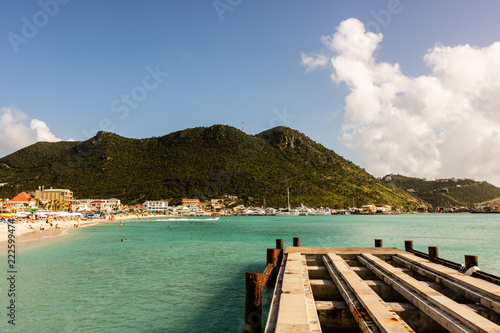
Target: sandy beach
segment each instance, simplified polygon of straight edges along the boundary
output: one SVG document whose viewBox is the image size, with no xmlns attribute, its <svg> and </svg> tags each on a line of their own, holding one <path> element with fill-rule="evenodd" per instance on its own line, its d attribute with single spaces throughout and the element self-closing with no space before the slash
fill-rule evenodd
<svg viewBox="0 0 500 333">
<path fill-rule="evenodd" d="M 82 227 L 86 227 L 97 224 L 104 223 L 119 223 L 122 221 L 133 219 L 143 219 L 155 217 L 156 216 L 125 215 L 127 216 L 118 216 L 112 219 L 83 219 L 57 220 L 53 220 L 48 223 L 44 220 L 32 221 L 34 220 L 19 220 L 12 224 L 14 227 L 15 244 L 17 249 L 30 247 L 42 241 L 47 240 L 53 236 L 60 236 L 77 230 Z M 3 221 L 0 225 L 0 255 L 5 255 L 8 249 L 7 246 L 9 234 L 9 229 L 8 224 Z"/>
</svg>

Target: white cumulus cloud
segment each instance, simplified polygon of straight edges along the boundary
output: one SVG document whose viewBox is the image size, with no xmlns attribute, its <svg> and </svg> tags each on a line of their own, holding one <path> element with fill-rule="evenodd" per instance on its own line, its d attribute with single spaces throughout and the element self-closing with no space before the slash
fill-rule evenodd
<svg viewBox="0 0 500 333">
<path fill-rule="evenodd" d="M 363 23 L 352 18 L 342 22 L 333 35 L 322 37 L 323 51 L 310 55 L 302 54 L 302 63 L 308 70 L 327 66 L 332 69 L 331 80 L 348 85 L 350 92 L 346 98 L 341 139 L 346 146 L 360 156 L 359 163 L 374 175 L 382 175 L 393 172 L 416 177 L 468 177 L 489 181 L 500 186 L 500 61 L 500 43 L 496 42 L 488 47 L 481 48 L 465 45 L 449 47 L 438 44 L 427 52 L 424 58 L 425 64 L 432 70 L 432 74 L 415 77 L 410 77 L 403 74 L 398 64 L 377 61 L 374 52 L 382 41 L 382 35 L 366 31 Z"/>
<path fill-rule="evenodd" d="M 8 107 L 2 106 L 4 107 L 0 107 L 0 156 L 3 156 L 19 149 L 40 141 L 47 141 L 52 142 L 62 140 L 55 136 L 45 122 L 37 119 L 32 119 L 30 120 L 27 114 L 17 108 L 12 106 Z"/>
</svg>

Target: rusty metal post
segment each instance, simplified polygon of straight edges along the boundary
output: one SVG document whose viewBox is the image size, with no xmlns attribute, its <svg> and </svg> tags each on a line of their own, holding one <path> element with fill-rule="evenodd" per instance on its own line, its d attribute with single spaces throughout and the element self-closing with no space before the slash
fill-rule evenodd
<svg viewBox="0 0 500 333">
<path fill-rule="evenodd" d="M 473 255 L 465 255 L 465 269 L 466 271 L 471 268 L 471 267 L 478 266 L 478 257 Z"/>
<path fill-rule="evenodd" d="M 434 262 L 436 258 L 440 257 L 439 256 L 438 246 L 430 246 L 428 247 L 429 261 Z"/>
<path fill-rule="evenodd" d="M 262 280 L 262 273 L 253 271 L 249 272 L 246 272 L 246 285 L 245 308 L 245 333 L 260 333 L 262 330 L 262 288 L 261 284 Z"/>
<path fill-rule="evenodd" d="M 277 266 L 277 271 L 279 271 L 279 266 L 280 268 L 282 263 L 283 257 L 284 247 L 284 243 L 283 239 L 276 239 L 276 249 L 280 250 L 278 255 Z"/>
<path fill-rule="evenodd" d="M 381 239 L 375 239 L 375 247 L 383 247 L 383 240 Z"/>
<path fill-rule="evenodd" d="M 405 240 L 405 251 L 410 252 L 413 250 L 413 241 L 409 240 Z"/>
<path fill-rule="evenodd" d="M 267 249 L 267 265 L 273 265 L 274 267 L 269 277 L 268 282 L 269 283 L 270 283 L 274 286 L 275 282 L 276 284 L 277 275 L 279 268 L 277 265 L 278 257 L 280 250 L 276 249 Z"/>
<path fill-rule="evenodd" d="M 293 240 L 293 246 L 296 247 L 300 247 L 300 238 L 298 237 L 294 237 Z"/>
</svg>

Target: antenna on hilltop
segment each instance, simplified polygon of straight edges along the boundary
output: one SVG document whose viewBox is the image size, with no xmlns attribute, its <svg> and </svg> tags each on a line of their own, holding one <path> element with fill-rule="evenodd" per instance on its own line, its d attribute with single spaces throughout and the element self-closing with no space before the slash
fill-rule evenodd
<svg viewBox="0 0 500 333">
<path fill-rule="evenodd" d="M 245 132 L 244 127 L 244 121 L 242 121 L 242 130 L 241 128 L 242 132 Z"/>
</svg>

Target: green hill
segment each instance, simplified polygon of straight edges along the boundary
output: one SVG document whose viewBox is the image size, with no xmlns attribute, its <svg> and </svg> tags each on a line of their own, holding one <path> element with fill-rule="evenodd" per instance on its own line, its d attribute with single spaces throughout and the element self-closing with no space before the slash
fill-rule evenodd
<svg viewBox="0 0 500 333">
<path fill-rule="evenodd" d="M 480 182 L 470 179 L 445 179 L 437 181 L 423 181 L 422 179 L 390 174 L 382 178 L 385 179 L 392 178 L 387 182 L 405 190 L 414 190 L 413 195 L 418 197 L 422 200 L 427 202 L 434 207 L 444 206 L 445 207 L 464 206 L 468 207 L 478 205 L 484 202 L 500 198 L 500 188 L 486 182 Z"/>
<path fill-rule="evenodd" d="M 292 205 L 326 206 L 340 208 L 352 205 L 353 197 L 357 206 L 372 203 L 378 205 L 389 204 L 396 208 L 414 209 L 420 205 L 417 199 L 395 186 L 385 185 L 359 167 L 310 139 L 300 132 L 284 127 L 277 127 L 255 135 L 249 135 L 232 127 L 221 125 L 215 125 L 207 128 L 201 127 L 183 130 L 160 137 L 144 139 L 131 139 L 107 132 L 99 132 L 95 137 L 83 142 L 59 142 L 53 143 L 39 142 L 0 159 L 0 182 L 9 184 L 0 188 L 0 197 L 12 197 L 21 191 L 33 191 L 40 186 L 72 189 L 76 198 L 98 197 L 103 198 L 117 197 L 125 203 L 141 203 L 146 200 L 169 199 L 174 203 L 182 197 L 217 198 L 227 194 L 239 196 L 246 204 L 261 205 L 264 199 L 269 206 L 286 207 L 286 188 L 290 187 Z"/>
</svg>

